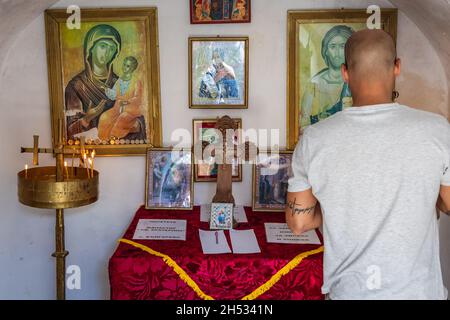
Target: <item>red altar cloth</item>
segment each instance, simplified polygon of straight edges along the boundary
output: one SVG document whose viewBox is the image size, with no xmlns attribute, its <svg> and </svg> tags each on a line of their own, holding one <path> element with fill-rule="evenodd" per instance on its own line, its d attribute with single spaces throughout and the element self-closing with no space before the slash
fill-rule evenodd
<svg viewBox="0 0 450 320">
<path fill-rule="evenodd" d="M 200 291 L 211 298 L 219 300 L 238 300 L 247 296 L 247 299 L 280 300 L 324 299 L 321 290 L 323 279 L 323 257 L 320 245 L 276 244 L 266 242 L 264 222 L 285 222 L 283 213 L 255 213 L 247 206 L 245 210 L 249 223 L 240 224 L 236 230 L 254 229 L 261 250 L 260 254 L 232 254 L 204 255 L 201 248 L 198 229 L 209 230 L 208 223 L 200 222 L 200 207 L 194 207 L 193 211 L 145 210 L 142 206 L 137 212 L 123 238 L 145 246 L 150 249 L 168 256 L 191 278 L 191 287 L 186 283 L 174 269 L 165 262 L 163 258 L 150 253 L 129 243 L 121 242 L 109 262 L 109 272 L 111 291 L 111 299 L 186 300 L 194 300 L 201 299 Z M 187 219 L 186 241 L 176 241 L 132 240 L 139 219 Z M 268 281 L 302 252 L 305 256 L 300 263 L 277 281 Z M 232 248 L 228 231 L 225 232 L 230 248 Z M 323 243 L 321 234 L 317 231 L 319 237 Z M 200 290 L 194 291 L 195 285 Z"/>
</svg>

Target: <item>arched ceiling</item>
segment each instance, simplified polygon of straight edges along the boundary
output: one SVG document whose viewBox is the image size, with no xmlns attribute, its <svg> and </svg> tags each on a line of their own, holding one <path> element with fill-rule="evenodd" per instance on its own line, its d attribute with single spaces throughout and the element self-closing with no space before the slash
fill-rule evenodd
<svg viewBox="0 0 450 320">
<path fill-rule="evenodd" d="M 449 87 L 449 102 L 450 100 L 450 0 L 388 0 L 395 6 L 405 13 L 419 28 L 427 37 L 439 56 L 445 70 Z M 0 29 L 2 33 L 0 44 L 0 71 L 8 51 L 14 40 L 23 29 L 40 14 L 47 8 L 59 1 L 55 0 L 41 0 L 37 1 L 21 0 L 0 0 Z"/>
<path fill-rule="evenodd" d="M 41 0 L 37 1 L 23 0 L 0 0 L 0 30 L 2 30 L 2 34 L 0 37 L 0 71 L 3 70 L 3 64 L 9 49 L 20 32 L 26 28 L 26 26 L 36 18 L 46 9 L 57 2 L 57 0 Z"/>
<path fill-rule="evenodd" d="M 450 17 L 450 0 L 390 0 L 391 3 L 405 13 L 419 28 L 429 40 L 439 57 L 446 73 L 449 98 L 448 100 L 450 104 Z"/>
</svg>

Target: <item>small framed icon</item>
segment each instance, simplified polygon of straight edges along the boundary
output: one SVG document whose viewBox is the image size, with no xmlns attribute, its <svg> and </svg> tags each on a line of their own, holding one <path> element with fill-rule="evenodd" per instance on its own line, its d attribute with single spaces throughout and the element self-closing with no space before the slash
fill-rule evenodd
<svg viewBox="0 0 450 320">
<path fill-rule="evenodd" d="M 232 229 L 233 223 L 233 203 L 211 203 L 211 210 L 210 229 L 225 229 L 227 230 Z"/>
</svg>

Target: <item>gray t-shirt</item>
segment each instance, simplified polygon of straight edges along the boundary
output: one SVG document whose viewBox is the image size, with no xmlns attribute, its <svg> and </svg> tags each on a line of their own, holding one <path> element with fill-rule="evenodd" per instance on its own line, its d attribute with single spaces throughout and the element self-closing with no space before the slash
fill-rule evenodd
<svg viewBox="0 0 450 320">
<path fill-rule="evenodd" d="M 294 152 L 292 166 L 294 176 L 289 180 L 289 192 L 298 192 L 310 189 L 321 204 L 323 214 L 324 250 L 324 281 L 322 292 L 332 299 L 447 299 L 447 291 L 443 284 L 439 255 L 438 221 L 435 208 L 441 184 L 450 187 L 450 125 L 444 117 L 427 112 L 417 110 L 394 103 L 390 104 L 350 108 L 307 128 Z"/>
</svg>

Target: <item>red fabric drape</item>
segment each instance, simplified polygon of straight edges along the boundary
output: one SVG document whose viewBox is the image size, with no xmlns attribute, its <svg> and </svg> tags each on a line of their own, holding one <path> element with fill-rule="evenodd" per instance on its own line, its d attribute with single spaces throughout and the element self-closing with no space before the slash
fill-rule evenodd
<svg viewBox="0 0 450 320">
<path fill-rule="evenodd" d="M 139 219 L 187 219 L 186 241 L 164 241 L 132 240 L 154 250 L 169 256 L 186 272 L 204 293 L 218 300 L 235 300 L 243 298 L 265 283 L 278 271 L 299 254 L 319 248 L 321 245 L 294 245 L 266 243 L 264 222 L 284 222 L 284 213 L 254 213 L 248 206 L 245 209 L 249 223 L 240 224 L 237 229 L 254 229 L 261 250 L 260 254 L 234 254 L 204 255 L 201 248 L 198 229 L 209 230 L 208 223 L 200 222 L 200 207 L 194 207 L 193 211 L 146 210 L 142 206 L 137 212 L 123 238 L 131 240 Z M 129 244 L 120 243 L 109 262 L 109 271 L 112 299 L 200 300 L 196 292 L 183 281 L 178 274 L 159 257 L 150 254 Z M 256 299 L 285 300 L 323 299 L 320 289 L 323 281 L 323 272 L 322 268 L 323 256 L 320 252 L 303 259 L 298 266 L 280 279 L 271 289 L 261 295 Z M 228 242 L 231 248 L 229 233 L 225 231 Z M 319 237 L 322 241 L 322 235 L 318 232 Z"/>
</svg>

